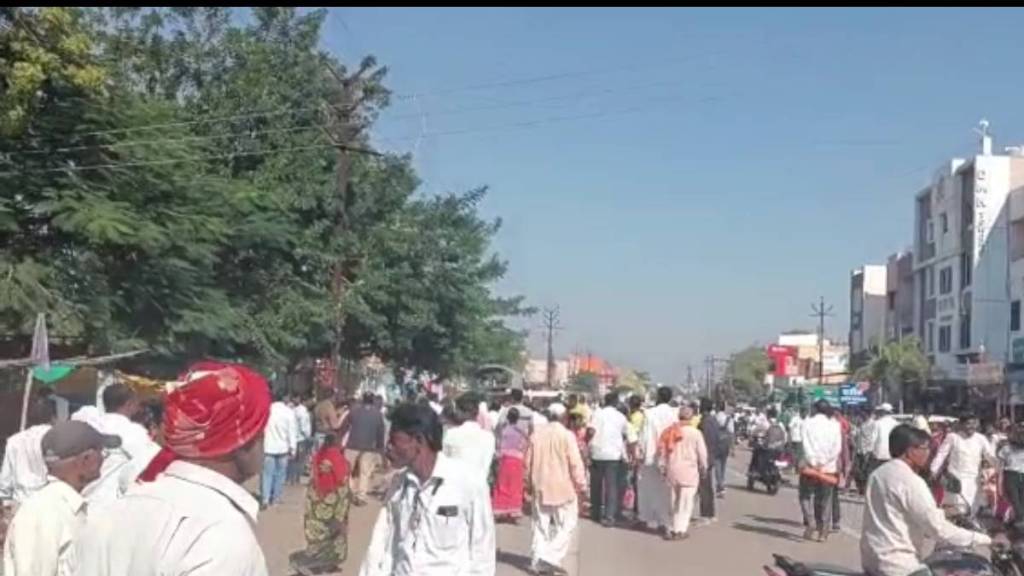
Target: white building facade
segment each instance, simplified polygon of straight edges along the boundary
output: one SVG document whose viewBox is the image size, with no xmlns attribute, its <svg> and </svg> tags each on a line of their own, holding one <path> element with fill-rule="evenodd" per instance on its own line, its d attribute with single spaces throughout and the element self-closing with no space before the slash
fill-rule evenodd
<svg viewBox="0 0 1024 576">
<path fill-rule="evenodd" d="M 915 210 L 914 281 L 914 328 L 921 338 L 924 351 L 937 371 L 936 379 L 963 381 L 967 379 L 968 365 L 1002 363 L 1009 359 L 1011 323 L 1011 285 L 1019 284 L 1024 291 L 1024 264 L 1014 273 L 1021 281 L 1012 282 L 1010 252 L 1011 192 L 1024 185 L 1024 158 L 1017 154 L 995 155 L 991 154 L 991 139 L 986 132 L 982 137 L 982 153 L 969 159 L 954 159 L 935 174 L 931 185 L 917 193 Z"/>
<path fill-rule="evenodd" d="M 849 345 L 851 358 L 864 361 L 870 351 L 886 341 L 887 287 L 887 265 L 866 265 L 851 272 L 850 289 L 850 312 Z"/>
</svg>

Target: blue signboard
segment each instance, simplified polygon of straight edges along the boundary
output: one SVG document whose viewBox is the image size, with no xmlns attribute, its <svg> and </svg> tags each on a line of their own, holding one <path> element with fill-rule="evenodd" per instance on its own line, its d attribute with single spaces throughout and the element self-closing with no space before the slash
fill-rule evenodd
<svg viewBox="0 0 1024 576">
<path fill-rule="evenodd" d="M 839 401 L 842 406 L 852 406 L 866 404 L 868 399 L 864 392 L 864 388 L 860 383 L 851 382 L 839 386 Z"/>
</svg>

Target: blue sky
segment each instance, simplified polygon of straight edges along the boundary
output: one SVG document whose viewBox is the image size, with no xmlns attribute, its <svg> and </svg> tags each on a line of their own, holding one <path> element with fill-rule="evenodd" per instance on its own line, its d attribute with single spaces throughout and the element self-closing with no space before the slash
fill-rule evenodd
<svg viewBox="0 0 1024 576">
<path fill-rule="evenodd" d="M 699 372 L 702 357 L 772 340 L 780 330 L 813 326 L 809 304 L 821 294 L 836 307 L 827 333 L 846 340 L 849 270 L 864 263 L 882 263 L 888 254 L 910 245 L 914 194 L 947 157 L 973 153 L 978 144 L 971 130 L 982 116 L 991 121 L 997 147 L 1024 142 L 1024 102 L 1018 52 L 1024 14 L 1021 10 L 816 9 L 332 9 L 327 20 L 323 46 L 348 62 L 370 52 L 390 68 L 388 84 L 399 95 L 373 131 L 380 147 L 413 154 L 427 194 L 490 185 L 483 211 L 505 221 L 495 247 L 510 263 L 510 272 L 497 288 L 504 294 L 524 294 L 535 306 L 560 305 L 565 329 L 556 341 L 559 354 L 588 349 L 616 363 L 647 369 L 667 383 L 682 380 L 688 362 Z M 531 348 L 543 350 L 538 323 L 532 322 Z"/>
</svg>

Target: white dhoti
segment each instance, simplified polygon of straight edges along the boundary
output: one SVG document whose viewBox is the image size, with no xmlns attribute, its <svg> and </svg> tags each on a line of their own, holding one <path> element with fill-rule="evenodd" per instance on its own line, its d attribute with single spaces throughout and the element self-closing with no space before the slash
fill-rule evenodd
<svg viewBox="0 0 1024 576">
<path fill-rule="evenodd" d="M 563 560 L 570 551 L 575 541 L 576 528 L 578 519 L 578 504 L 575 499 L 569 503 L 559 506 L 542 506 L 535 500 L 533 509 L 531 554 L 534 565 L 539 561 L 543 561 L 555 567 L 561 567 Z"/>
<path fill-rule="evenodd" d="M 682 534 L 687 532 L 690 524 L 698 490 L 697 486 L 676 486 L 672 488 L 672 519 L 670 527 L 672 532 Z"/>
<path fill-rule="evenodd" d="M 637 495 L 639 519 L 645 523 L 648 528 L 653 529 L 668 526 L 670 522 L 670 512 L 672 508 L 671 490 L 656 465 L 645 465 L 639 468 Z"/>
</svg>

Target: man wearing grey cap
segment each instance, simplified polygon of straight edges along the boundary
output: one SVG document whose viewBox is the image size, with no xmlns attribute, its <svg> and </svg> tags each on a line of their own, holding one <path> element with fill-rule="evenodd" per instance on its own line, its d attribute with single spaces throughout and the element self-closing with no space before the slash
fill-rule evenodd
<svg viewBox="0 0 1024 576">
<path fill-rule="evenodd" d="M 81 493 L 84 487 L 98 478 L 106 450 L 120 447 L 120 437 L 101 434 L 89 424 L 79 421 L 69 421 L 56 424 L 45 433 L 41 440 L 42 454 L 49 473 L 47 485 L 37 492 L 22 504 L 9 527 L 4 548 L 4 576 L 71 576 L 77 570 L 76 543 L 80 527 L 84 524 L 87 507 Z"/>
</svg>

